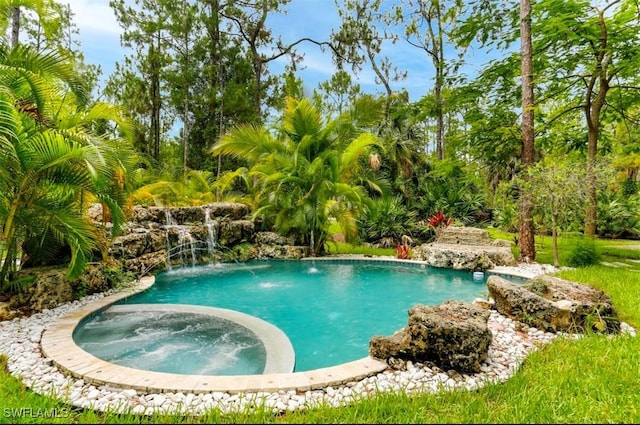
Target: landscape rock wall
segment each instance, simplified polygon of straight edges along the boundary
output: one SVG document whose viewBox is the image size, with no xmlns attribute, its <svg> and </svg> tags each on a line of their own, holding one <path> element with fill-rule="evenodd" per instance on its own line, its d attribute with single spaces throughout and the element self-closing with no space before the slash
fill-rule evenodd
<svg viewBox="0 0 640 425">
<path fill-rule="evenodd" d="M 295 241 L 271 232 L 257 232 L 248 206 L 244 204 L 223 202 L 197 206 L 164 208 L 138 206 L 134 208 L 130 218 L 119 235 L 112 238 L 112 223 L 103 221 L 102 205 L 96 203 L 89 208 L 88 215 L 111 241 L 108 260 L 90 264 L 80 278 L 73 280 L 66 279 L 67 268 L 59 266 L 28 267 L 19 271 L 15 277 L 25 282 L 21 290 L 9 300 L 0 302 L 0 320 L 10 319 L 22 313 L 29 313 L 55 307 L 84 295 L 104 291 L 111 288 L 125 276 L 141 277 L 148 274 L 154 274 L 172 267 L 197 265 L 220 261 L 242 261 L 265 258 L 302 258 L 308 254 L 308 248 L 293 245 Z"/>
</svg>

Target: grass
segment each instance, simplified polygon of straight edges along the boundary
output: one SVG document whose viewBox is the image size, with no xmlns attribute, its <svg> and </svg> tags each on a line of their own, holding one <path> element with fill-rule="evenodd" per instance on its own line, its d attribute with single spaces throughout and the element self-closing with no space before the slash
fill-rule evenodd
<svg viewBox="0 0 640 425">
<path fill-rule="evenodd" d="M 368 246 L 355 245 L 344 242 L 327 241 L 325 245 L 329 254 L 333 255 L 344 254 L 361 254 L 366 255 L 395 256 L 395 252 L 394 248 L 379 248 Z"/>
<path fill-rule="evenodd" d="M 634 266 L 633 260 L 640 260 L 640 249 L 634 249 L 640 247 L 640 241 L 628 240 L 604 239 L 594 239 L 596 250 L 601 257 L 602 261 L 611 262 L 622 262 Z M 552 237 L 545 235 L 535 235 L 536 259 L 537 262 L 547 264 L 553 264 L 553 252 Z M 584 239 L 579 235 L 570 234 L 558 238 L 559 261 L 561 266 L 567 265 L 571 250 L 577 243 Z M 517 259 L 520 252 L 514 242 L 516 234 L 501 231 L 497 229 L 487 228 L 487 230 L 493 239 L 504 239 L 512 242 L 512 251 Z"/>
<path fill-rule="evenodd" d="M 523 365 L 515 375 L 504 383 L 490 385 L 475 391 L 442 392 L 438 394 L 408 395 L 401 393 L 382 394 L 375 398 L 359 400 L 346 407 L 334 408 L 327 406 L 279 415 L 274 415 L 268 411 L 222 415 L 215 411 L 199 417 L 121 415 L 69 408 L 52 398 L 35 394 L 27 389 L 0 364 L 0 423 L 640 423 L 640 337 L 618 336 L 613 338 L 592 334 L 578 340 L 559 339 L 529 355 Z M 629 267 L 609 267 L 601 265 L 562 271 L 560 277 L 589 284 L 605 291 L 612 299 L 621 319 L 639 329 L 640 325 L 640 311 L 637 307 L 640 300 L 640 265 L 629 261 Z M 631 244 L 624 241 L 597 241 L 598 250 L 611 250 L 620 261 L 627 252 L 633 256 L 636 251 L 624 247 Z M 40 417 L 26 414 L 11 415 L 27 408 L 32 412 L 52 412 L 56 411 L 65 413 L 64 417 Z M 552 245 L 541 240 L 540 263 L 547 257 L 546 248 Z M 571 239 L 561 238 L 561 250 L 571 246 Z"/>
</svg>

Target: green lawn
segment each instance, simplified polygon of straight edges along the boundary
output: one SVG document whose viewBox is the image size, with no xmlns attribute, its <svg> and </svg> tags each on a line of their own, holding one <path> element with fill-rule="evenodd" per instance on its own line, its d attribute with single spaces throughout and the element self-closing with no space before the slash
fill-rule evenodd
<svg viewBox="0 0 640 425">
<path fill-rule="evenodd" d="M 268 412 L 222 415 L 214 411 L 205 416 L 184 418 L 172 416 L 139 417 L 132 415 L 105 414 L 68 408 L 63 404 L 31 392 L 5 371 L 0 373 L 0 423 L 316 423 L 640 423 L 640 338 L 627 336 L 608 337 L 597 335 L 589 335 L 579 340 L 559 339 L 530 355 L 516 375 L 503 384 L 494 384 L 472 392 L 464 391 L 448 392 L 432 395 L 384 394 L 372 399 L 361 400 L 342 408 L 325 407 L 280 415 L 273 415 Z M 563 271 L 559 275 L 564 278 L 586 283 L 602 289 L 610 295 L 621 319 L 640 329 L 640 264 L 627 260 L 636 258 L 634 250 L 627 247 L 632 244 L 626 241 L 597 241 L 598 250 L 626 265 L 614 267 L 600 265 Z M 40 409 L 57 409 L 68 417 L 47 418 L 32 415 L 12 416 L 13 409 L 26 409 L 36 413 Z M 539 262 L 549 258 L 550 238 L 538 242 Z M 572 243 L 567 239 L 560 244 L 564 249 Z"/>
<path fill-rule="evenodd" d="M 394 248 L 378 248 L 367 246 L 355 245 L 344 242 L 339 242 L 329 241 L 325 243 L 328 249 L 328 253 L 332 255 L 347 254 L 379 255 L 382 256 L 395 256 L 395 252 Z"/>
<path fill-rule="evenodd" d="M 640 240 L 594 239 L 596 250 L 600 255 L 602 261 L 609 262 L 623 262 L 635 266 L 634 260 L 640 260 Z M 551 236 L 536 235 L 535 239 L 536 245 L 536 261 L 540 263 L 553 264 L 553 249 Z M 567 235 L 558 239 L 559 260 L 561 266 L 566 266 L 572 247 L 584 239 L 578 235 Z M 500 231 L 489 227 L 487 230 L 492 238 L 504 239 L 512 242 L 512 251 L 517 259 L 519 252 L 514 242 L 515 234 Z"/>
</svg>

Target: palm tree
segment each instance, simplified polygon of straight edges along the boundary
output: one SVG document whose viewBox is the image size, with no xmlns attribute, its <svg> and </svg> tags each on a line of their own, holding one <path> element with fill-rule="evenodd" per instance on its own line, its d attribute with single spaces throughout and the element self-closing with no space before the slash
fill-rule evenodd
<svg viewBox="0 0 640 425">
<path fill-rule="evenodd" d="M 404 97 L 397 95 L 389 100 L 390 113 L 388 122 L 382 127 L 380 136 L 384 139 L 385 151 L 390 163 L 391 180 L 395 182 L 402 178 L 409 178 L 417 172 L 426 161 L 424 141 L 425 137 L 423 130 L 418 127 L 423 118 L 419 116 L 425 112 L 420 112 L 419 107 L 408 103 Z"/>
<path fill-rule="evenodd" d="M 135 157 L 125 145 L 93 133 L 92 124 L 99 120 L 111 120 L 120 124 L 120 130 L 127 134 L 126 120 L 118 110 L 110 105 L 96 104 L 89 108 L 84 108 L 86 90 L 70 64 L 58 53 L 39 53 L 21 45 L 11 49 L 0 43 L 0 226 L 0 258 L 2 265 L 0 272 L 0 285 L 5 282 L 9 272 L 14 269 L 19 248 L 25 241 L 37 241 L 37 248 L 44 253 L 56 243 L 70 248 L 68 277 L 77 277 L 100 245 L 100 236 L 96 228 L 84 218 L 84 201 L 91 198 L 101 202 L 109 208 L 116 233 L 124 218 L 122 206 L 126 198 L 127 186 L 127 174 Z"/>
<path fill-rule="evenodd" d="M 233 155 L 244 159 L 250 164 L 249 177 L 255 181 L 254 186 L 259 195 L 259 207 L 254 214 L 272 221 L 275 228 L 282 234 L 296 234 L 310 249 L 310 253 L 315 256 L 322 252 L 329 228 L 330 218 L 334 218 L 340 223 L 348 238 L 356 236 L 356 216 L 368 199 L 364 186 L 357 184 L 359 161 L 378 140 L 371 134 L 360 130 L 347 123 L 344 116 L 325 124 L 319 112 L 308 99 L 297 100 L 288 97 L 282 118 L 275 132 L 270 132 L 267 128 L 248 125 L 237 126 L 217 142 L 212 151 L 214 155 Z"/>
<path fill-rule="evenodd" d="M 0 6 L 0 33 L 5 34 L 9 25 L 11 25 L 11 43 L 12 47 L 16 47 L 19 42 L 21 8 L 33 11 L 37 14 L 45 35 L 48 39 L 55 33 L 60 24 L 59 16 L 56 16 L 55 4 L 53 0 L 4 0 L 2 6 Z"/>
</svg>

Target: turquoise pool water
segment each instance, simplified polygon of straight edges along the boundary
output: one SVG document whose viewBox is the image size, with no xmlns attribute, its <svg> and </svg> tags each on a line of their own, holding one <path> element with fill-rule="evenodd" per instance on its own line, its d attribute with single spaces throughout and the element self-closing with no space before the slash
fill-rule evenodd
<svg viewBox="0 0 640 425">
<path fill-rule="evenodd" d="M 231 375 L 262 374 L 266 361 L 265 347 L 256 334 L 234 322 L 217 317 L 176 311 L 151 311 L 139 310 L 125 311 L 115 308 L 110 308 L 81 323 L 74 331 L 73 338 L 78 346 L 99 358 L 119 365 L 150 371 L 180 374 L 216 375 Z"/>
<path fill-rule="evenodd" d="M 474 279 L 473 272 L 434 268 L 406 263 L 348 260 L 296 261 L 274 260 L 180 268 L 158 274 L 154 286 L 117 303 L 159 303 L 204 305 L 235 310 L 255 316 L 276 326 L 286 333 L 293 345 L 296 356 L 295 372 L 331 366 L 367 357 L 369 339 L 374 335 L 390 335 L 407 324 L 407 310 L 416 304 L 436 305 L 451 299 L 470 302 L 477 297 L 487 297 L 486 278 Z"/>
</svg>

